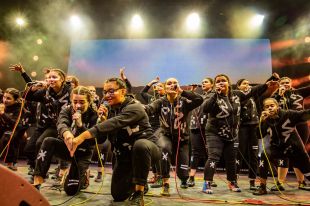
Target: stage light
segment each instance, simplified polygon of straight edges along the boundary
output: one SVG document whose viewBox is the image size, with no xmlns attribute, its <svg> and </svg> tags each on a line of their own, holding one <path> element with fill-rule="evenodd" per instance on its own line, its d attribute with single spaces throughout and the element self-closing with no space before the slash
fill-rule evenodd
<svg viewBox="0 0 310 206">
<path fill-rule="evenodd" d="M 189 15 L 188 16 L 186 20 L 186 24 L 188 31 L 193 32 L 199 30 L 200 26 L 200 18 L 198 14 L 196 13 L 192 13 Z"/>
<path fill-rule="evenodd" d="M 17 25 L 21 27 L 25 25 L 25 21 L 22 17 L 18 17 L 18 19 L 17 17 L 15 21 Z"/>
<path fill-rule="evenodd" d="M 305 40 L 304 39 L 305 43 L 310 43 L 310 37 L 308 36 L 304 38 L 306 39 Z"/>
<path fill-rule="evenodd" d="M 33 71 L 31 73 L 31 77 L 36 77 L 37 76 L 37 72 Z"/>
<path fill-rule="evenodd" d="M 82 22 L 79 16 L 75 15 L 74 15 L 70 17 L 70 21 L 72 26 L 74 29 L 78 29 L 82 27 Z"/>
<path fill-rule="evenodd" d="M 131 28 L 137 30 L 139 30 L 143 28 L 144 24 L 142 19 L 140 15 L 138 14 L 136 14 L 132 17 L 131 22 Z"/>
<path fill-rule="evenodd" d="M 33 55 L 33 60 L 36 61 L 40 60 L 39 59 L 39 58 L 36 54 L 34 57 Z"/>
<path fill-rule="evenodd" d="M 43 40 L 39 38 L 40 39 L 36 39 L 38 40 L 36 41 L 38 45 L 41 45 L 43 42 Z"/>
<path fill-rule="evenodd" d="M 263 22 L 265 16 L 263 15 L 257 14 L 253 16 L 250 20 L 250 26 L 255 27 L 255 28 L 261 26 Z"/>
</svg>

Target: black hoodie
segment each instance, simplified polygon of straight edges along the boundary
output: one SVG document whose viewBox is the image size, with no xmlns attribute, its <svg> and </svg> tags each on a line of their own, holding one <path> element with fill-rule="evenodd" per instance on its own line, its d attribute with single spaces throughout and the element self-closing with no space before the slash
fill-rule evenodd
<svg viewBox="0 0 310 206">
<path fill-rule="evenodd" d="M 291 110 L 283 111 L 285 110 L 279 109 L 278 113 L 276 118 L 267 118 L 266 121 L 262 122 L 261 125 L 262 136 L 265 137 L 266 135 L 270 136 L 271 140 L 271 145 L 275 145 L 278 146 L 282 145 L 291 144 L 290 140 L 291 140 L 293 136 L 298 136 L 298 135 L 295 128 L 296 124 L 310 120 L 310 109 L 301 111 Z M 294 137 L 293 140 L 294 142 Z"/>
<path fill-rule="evenodd" d="M 115 148 L 119 150 L 126 147 L 131 148 L 134 143 L 137 139 L 148 139 L 156 143 L 156 139 L 152 136 L 153 132 L 147 115 L 142 104 L 137 101 L 130 96 L 126 96 L 125 101 L 119 105 L 115 107 L 111 107 L 108 114 L 108 119 L 96 125 L 88 130 L 92 136 L 103 142 L 108 138 Z"/>
<path fill-rule="evenodd" d="M 181 93 L 181 97 L 175 99 L 172 105 L 166 96 L 159 99 L 150 104 L 145 106 L 146 111 L 150 115 L 155 114 L 159 114 L 160 120 L 160 129 L 163 133 L 174 141 L 178 141 L 179 130 L 180 128 L 181 136 L 181 140 L 189 140 L 189 129 L 187 125 L 187 121 L 189 116 L 190 111 L 202 104 L 203 99 L 200 95 L 193 92 L 188 91 L 184 91 Z"/>
<path fill-rule="evenodd" d="M 234 141 L 238 137 L 238 133 L 240 122 L 240 116 L 241 106 L 240 102 L 242 102 L 248 99 L 253 96 L 258 96 L 264 93 L 267 88 L 267 84 L 262 84 L 264 85 L 259 85 L 254 87 L 246 94 L 238 90 L 232 91 L 232 96 L 230 97 L 219 94 L 213 91 L 208 94 L 207 100 L 203 103 L 204 112 L 208 114 L 208 119 L 206 127 L 206 134 L 212 135 L 216 135 L 227 141 Z"/>
</svg>

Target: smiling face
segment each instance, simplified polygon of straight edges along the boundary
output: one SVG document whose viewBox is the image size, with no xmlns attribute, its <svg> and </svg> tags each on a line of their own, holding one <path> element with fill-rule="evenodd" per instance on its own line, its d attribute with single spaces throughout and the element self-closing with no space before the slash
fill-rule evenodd
<svg viewBox="0 0 310 206">
<path fill-rule="evenodd" d="M 120 88 L 116 81 L 112 81 L 104 83 L 103 92 L 104 98 L 108 103 L 111 106 L 117 105 L 122 103 L 125 100 L 126 90 L 125 88 Z"/>
<path fill-rule="evenodd" d="M 287 78 L 282 78 L 279 83 L 280 85 L 280 87 L 282 87 L 286 90 L 290 90 L 292 88 L 291 79 Z"/>
</svg>

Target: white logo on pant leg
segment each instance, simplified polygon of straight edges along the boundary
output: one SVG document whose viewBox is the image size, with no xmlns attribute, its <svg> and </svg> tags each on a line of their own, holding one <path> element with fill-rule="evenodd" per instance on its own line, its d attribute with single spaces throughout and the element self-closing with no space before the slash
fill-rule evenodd
<svg viewBox="0 0 310 206">
<path fill-rule="evenodd" d="M 162 156 L 163 154 L 162 159 L 163 160 L 169 161 L 168 160 L 168 153 L 163 153 L 162 151 Z"/>
<path fill-rule="evenodd" d="M 283 166 L 284 164 L 284 160 L 280 159 L 279 162 L 279 166 Z"/>
<path fill-rule="evenodd" d="M 210 164 L 211 169 L 212 168 L 215 168 L 215 162 L 212 161 Z"/>
<path fill-rule="evenodd" d="M 240 165 L 240 160 L 236 160 L 236 165 Z"/>
<path fill-rule="evenodd" d="M 260 160 L 259 163 L 259 167 L 264 167 L 264 160 Z"/>
<path fill-rule="evenodd" d="M 102 153 L 101 152 L 100 159 L 104 160 L 104 154 Z"/>
<path fill-rule="evenodd" d="M 41 158 L 43 162 L 46 155 L 47 151 L 43 151 L 41 148 L 41 150 L 38 154 L 37 160 L 39 160 Z"/>
</svg>

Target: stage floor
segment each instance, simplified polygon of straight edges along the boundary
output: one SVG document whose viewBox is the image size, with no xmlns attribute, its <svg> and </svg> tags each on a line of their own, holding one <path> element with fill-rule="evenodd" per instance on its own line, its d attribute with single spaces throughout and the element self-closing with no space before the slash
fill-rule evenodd
<svg viewBox="0 0 310 206">
<path fill-rule="evenodd" d="M 171 180 L 170 197 L 161 197 L 160 192 L 161 188 L 152 189 L 151 187 L 145 198 L 145 205 L 167 205 L 171 206 L 192 205 L 203 205 L 207 203 L 210 205 L 222 204 L 226 205 L 241 204 L 252 202 L 266 205 L 270 205 L 274 204 L 279 205 L 302 205 L 295 201 L 303 202 L 303 201 L 310 205 L 310 192 L 301 190 L 298 189 L 296 179 L 294 175 L 289 175 L 287 183 L 285 185 L 286 191 L 283 192 L 285 198 L 289 199 L 290 201 L 282 199 L 279 192 L 270 192 L 266 195 L 262 196 L 254 196 L 248 188 L 249 187 L 248 180 L 246 175 L 241 175 L 238 182 L 242 190 L 241 194 L 229 191 L 227 187 L 225 173 L 221 172 L 215 175 L 215 181 L 218 185 L 218 187 L 214 188 L 212 196 L 201 192 L 203 175 L 202 172 L 198 172 L 196 179 L 196 187 L 185 189 L 178 188 L 179 194 L 177 191 L 174 179 L 174 173 L 171 173 Z M 51 205 L 70 205 L 81 202 L 86 200 L 99 190 L 101 183 L 94 182 L 94 178 L 90 178 L 90 186 L 72 199 L 63 192 L 51 187 L 54 182 L 54 180 L 49 179 L 42 185 L 41 192 L 48 200 Z M 99 194 L 84 204 L 85 205 L 103 205 L 108 206 L 112 205 L 119 206 L 127 205 L 127 202 L 113 202 L 112 197 L 110 194 L 111 166 L 105 167 L 105 171 L 102 190 Z M 25 178 L 29 178 L 28 174 L 27 165 L 24 163 L 19 163 L 19 167 L 17 173 Z M 91 167 L 91 172 L 95 177 L 97 173 L 95 163 Z M 273 178 L 269 178 L 268 185 L 269 189 L 273 185 Z M 55 164 L 50 169 L 52 170 L 55 168 Z M 178 179 L 178 184 L 180 183 Z"/>
</svg>

